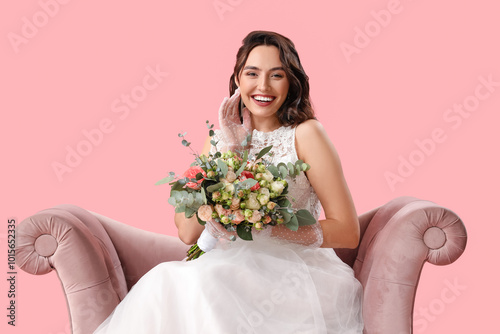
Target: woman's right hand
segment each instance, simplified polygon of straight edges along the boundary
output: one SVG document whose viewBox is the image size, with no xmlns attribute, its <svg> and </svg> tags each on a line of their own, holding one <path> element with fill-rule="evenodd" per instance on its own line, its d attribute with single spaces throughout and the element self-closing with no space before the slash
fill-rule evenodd
<svg viewBox="0 0 500 334">
<path fill-rule="evenodd" d="M 207 221 L 205 225 L 205 229 L 209 234 L 218 239 L 223 238 L 232 241 L 236 240 L 237 235 L 236 231 L 232 232 L 229 232 L 222 224 L 217 222 L 212 219 L 208 221 Z"/>
<path fill-rule="evenodd" d="M 243 124 L 240 120 L 239 107 L 241 96 L 239 87 L 237 88 L 234 94 L 229 98 L 226 97 L 221 104 L 219 111 L 219 124 L 223 137 L 224 142 L 228 149 L 232 151 L 245 149 L 250 144 L 250 140 L 247 140 L 247 145 L 242 145 L 247 137 L 252 134 L 253 128 L 249 110 L 245 107 L 242 111 Z"/>
</svg>

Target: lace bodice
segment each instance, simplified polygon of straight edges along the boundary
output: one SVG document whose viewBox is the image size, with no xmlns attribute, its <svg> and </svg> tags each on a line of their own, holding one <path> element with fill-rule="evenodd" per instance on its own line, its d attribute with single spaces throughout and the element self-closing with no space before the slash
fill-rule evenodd
<svg viewBox="0 0 500 334">
<path fill-rule="evenodd" d="M 266 155 L 265 159 L 276 165 L 281 162 L 288 163 L 288 162 L 295 163 L 298 159 L 297 153 L 295 147 L 295 128 L 289 127 L 281 127 L 271 132 L 262 132 L 257 130 L 253 130 L 250 148 L 250 154 L 256 155 L 265 147 L 272 145 L 272 157 Z M 313 188 L 304 173 L 300 173 L 296 178 L 287 177 L 288 187 L 288 196 L 292 204 L 292 207 L 296 209 L 308 209 L 317 221 L 321 211 L 321 204 Z M 299 231 L 292 231 L 281 225 L 265 229 L 262 234 L 267 235 L 299 244 L 307 245 L 313 247 L 320 247 L 323 241 L 323 236 L 320 224 L 318 222 L 313 225 L 299 227 Z M 216 130 L 213 140 L 219 142 L 218 147 L 223 147 L 223 139 L 220 130 Z M 212 146 L 212 154 L 216 151 Z"/>
</svg>

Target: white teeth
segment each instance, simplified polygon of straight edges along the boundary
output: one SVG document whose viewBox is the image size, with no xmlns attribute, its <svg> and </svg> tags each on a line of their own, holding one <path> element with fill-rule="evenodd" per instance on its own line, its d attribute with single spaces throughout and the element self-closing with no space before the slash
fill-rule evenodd
<svg viewBox="0 0 500 334">
<path fill-rule="evenodd" d="M 258 96 L 254 96 L 254 99 L 258 101 L 265 102 L 269 102 L 273 100 L 275 98 L 266 97 Z"/>
</svg>

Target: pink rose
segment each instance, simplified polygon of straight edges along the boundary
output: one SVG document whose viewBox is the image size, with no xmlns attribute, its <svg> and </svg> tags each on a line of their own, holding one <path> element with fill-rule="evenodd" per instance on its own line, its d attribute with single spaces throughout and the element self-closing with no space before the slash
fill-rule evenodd
<svg viewBox="0 0 500 334">
<path fill-rule="evenodd" d="M 255 223 L 261 220 L 262 218 L 262 217 L 261 213 L 257 210 L 253 210 L 252 215 L 248 220 L 249 221 L 253 223 Z"/>
<path fill-rule="evenodd" d="M 228 216 L 231 212 L 230 210 L 224 209 L 222 205 L 220 204 L 216 204 L 215 206 L 215 210 L 217 213 L 219 217 L 226 216 Z"/>
<path fill-rule="evenodd" d="M 196 179 L 196 174 L 201 173 L 206 178 L 206 174 L 204 170 L 199 166 L 191 166 L 183 175 L 183 177 L 186 177 L 190 179 Z M 201 179 L 196 182 L 189 182 L 185 185 L 190 188 L 197 190 L 201 188 L 201 184 L 203 180 L 204 179 Z"/>
<path fill-rule="evenodd" d="M 205 221 L 209 221 L 212 217 L 213 210 L 211 205 L 203 205 L 199 207 L 198 212 L 198 216 L 201 220 Z"/>
<path fill-rule="evenodd" d="M 233 197 L 231 202 L 230 209 L 232 210 L 236 210 L 240 208 L 240 200 L 241 202 L 240 198 L 236 197 Z"/>
<path fill-rule="evenodd" d="M 245 217 L 242 210 L 235 210 L 237 211 L 233 211 L 234 216 L 234 220 L 233 218 L 232 223 L 237 225 L 246 219 L 245 218 Z"/>
</svg>

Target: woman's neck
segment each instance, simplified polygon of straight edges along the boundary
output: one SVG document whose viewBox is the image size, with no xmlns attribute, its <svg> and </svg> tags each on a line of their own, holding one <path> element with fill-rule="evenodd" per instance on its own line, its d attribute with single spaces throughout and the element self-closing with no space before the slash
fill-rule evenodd
<svg viewBox="0 0 500 334">
<path fill-rule="evenodd" d="M 261 132 L 271 132 L 281 127 L 281 125 L 279 121 L 277 116 L 275 117 L 261 118 L 255 117 L 255 116 L 251 114 L 252 124 L 254 129 Z"/>
</svg>

